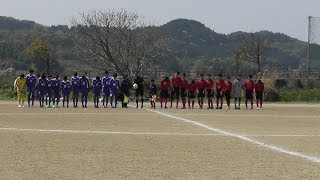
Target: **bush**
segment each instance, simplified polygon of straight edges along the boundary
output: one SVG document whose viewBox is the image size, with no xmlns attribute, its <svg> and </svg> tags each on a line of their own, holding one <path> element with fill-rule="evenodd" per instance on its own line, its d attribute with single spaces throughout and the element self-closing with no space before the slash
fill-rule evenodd
<svg viewBox="0 0 320 180">
<path fill-rule="evenodd" d="M 320 90 L 318 89 L 292 89 L 288 90 L 282 89 L 279 92 L 279 97 L 280 97 L 279 101 L 284 102 L 320 102 Z"/>
<path fill-rule="evenodd" d="M 0 78 L 0 100 L 14 100 L 15 98 L 13 86 L 14 80 L 6 78 Z"/>
</svg>

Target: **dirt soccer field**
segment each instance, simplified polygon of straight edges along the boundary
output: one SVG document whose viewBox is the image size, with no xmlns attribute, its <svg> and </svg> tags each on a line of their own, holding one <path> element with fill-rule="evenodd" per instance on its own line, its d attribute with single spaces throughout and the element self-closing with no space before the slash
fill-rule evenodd
<svg viewBox="0 0 320 180">
<path fill-rule="evenodd" d="M 178 110 L 174 109 L 162 110 L 137 109 L 133 108 L 127 109 L 61 109 L 27 109 L 18 109 L 14 103 L 1 102 L 0 110 L 0 179 L 320 179 L 320 106 L 312 105 L 266 105 L 262 111 L 230 110 Z"/>
</svg>

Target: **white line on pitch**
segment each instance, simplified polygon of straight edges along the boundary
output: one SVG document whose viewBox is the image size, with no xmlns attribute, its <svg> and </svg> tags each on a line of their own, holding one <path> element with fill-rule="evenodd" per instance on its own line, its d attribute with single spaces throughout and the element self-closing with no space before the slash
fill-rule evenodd
<svg viewBox="0 0 320 180">
<path fill-rule="evenodd" d="M 171 136 L 169 135 L 178 136 L 229 136 L 227 137 L 231 136 L 229 135 L 218 133 L 214 134 L 200 133 L 202 134 L 190 133 L 160 133 L 140 132 L 124 132 L 104 131 L 91 131 L 71 130 L 62 130 L 42 129 L 30 129 L 12 128 L 0 128 L 0 131 L 20 131 L 39 132 L 48 132 L 48 133 L 52 132 L 57 133 L 71 133 L 90 134 L 116 134 L 135 135 L 166 135 Z M 253 134 L 251 135 L 243 135 L 241 136 L 250 137 L 320 137 L 320 135 L 296 135 L 292 134 L 276 135 L 267 135 L 269 134 L 263 135 L 257 135 Z"/>
<path fill-rule="evenodd" d="M 183 118 L 178 117 L 168 114 L 153 110 L 149 109 L 146 109 L 146 110 L 171 118 L 185 122 L 187 122 L 197 126 L 202 127 L 209 130 L 214 132 L 217 133 L 223 134 L 227 136 L 234 137 L 251 143 L 277 152 L 286 154 L 292 156 L 294 156 L 306 159 L 306 160 L 317 163 L 320 163 L 320 157 L 306 155 L 302 153 L 288 150 L 281 147 L 279 147 L 261 142 L 257 140 L 238 134 L 230 132 L 226 130 L 212 127 L 206 125 L 195 121 Z"/>
</svg>

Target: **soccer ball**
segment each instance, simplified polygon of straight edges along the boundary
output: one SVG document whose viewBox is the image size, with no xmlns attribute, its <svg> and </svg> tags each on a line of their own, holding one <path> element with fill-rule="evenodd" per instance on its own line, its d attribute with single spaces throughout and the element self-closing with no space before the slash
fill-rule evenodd
<svg viewBox="0 0 320 180">
<path fill-rule="evenodd" d="M 136 89 L 138 88 L 138 85 L 137 84 L 133 84 L 133 88 Z"/>
</svg>

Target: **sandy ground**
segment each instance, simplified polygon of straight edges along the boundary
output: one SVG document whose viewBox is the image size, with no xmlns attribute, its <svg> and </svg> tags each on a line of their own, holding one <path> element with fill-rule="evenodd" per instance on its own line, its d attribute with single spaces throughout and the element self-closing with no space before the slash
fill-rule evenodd
<svg viewBox="0 0 320 180">
<path fill-rule="evenodd" d="M 156 113 L 143 109 L 62 109 L 27 109 L 18 109 L 13 102 L 0 102 L 0 179 L 320 179 L 320 162 L 314 162 L 306 158 L 291 155 L 264 147 L 240 138 L 219 133 L 183 120 L 188 120 L 244 137 L 292 152 L 297 152 L 308 157 L 320 158 L 320 106 L 314 105 L 266 105 L 262 111 L 230 110 L 181 110 L 171 109 L 165 110 L 157 109 Z M 174 118 L 166 116 L 157 112 L 173 116 Z"/>
</svg>

